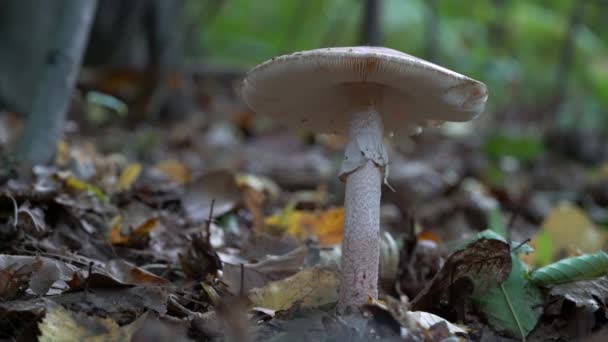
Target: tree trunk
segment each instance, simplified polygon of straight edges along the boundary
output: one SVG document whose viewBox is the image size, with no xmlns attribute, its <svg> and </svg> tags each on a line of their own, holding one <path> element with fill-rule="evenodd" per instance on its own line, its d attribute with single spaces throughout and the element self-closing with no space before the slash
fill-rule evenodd
<svg viewBox="0 0 608 342">
<path fill-rule="evenodd" d="M 436 63 L 438 62 L 439 50 L 439 4 L 440 0 L 427 0 L 428 10 L 428 14 L 426 19 L 425 58 L 430 61 Z"/>
<path fill-rule="evenodd" d="M 30 163 L 46 163 L 50 161 L 54 154 L 57 142 L 61 135 L 66 113 L 80 68 L 84 51 L 98 0 L 64 0 L 61 18 L 52 37 L 51 45 L 46 54 L 45 63 L 40 82 L 37 86 L 31 109 L 27 119 L 24 131 L 17 145 L 16 155 L 19 160 Z"/>
<path fill-rule="evenodd" d="M 381 14 L 380 10 L 381 4 L 381 0 L 365 0 L 363 8 L 363 16 L 361 34 L 361 41 L 363 45 L 377 46 L 382 44 L 382 35 L 380 25 L 380 20 Z"/>
</svg>

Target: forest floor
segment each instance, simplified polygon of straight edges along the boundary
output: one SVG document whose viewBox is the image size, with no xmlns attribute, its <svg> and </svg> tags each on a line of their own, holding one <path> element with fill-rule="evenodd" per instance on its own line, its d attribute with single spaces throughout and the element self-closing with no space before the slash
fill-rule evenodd
<svg viewBox="0 0 608 342">
<path fill-rule="evenodd" d="M 210 82 L 203 87 L 196 102 L 204 109 L 148 120 L 119 116 L 112 106 L 77 100 L 65 138 L 59 143 L 54 165 L 20 169 L 4 168 L 0 201 L 0 338 L 51 341 L 176 341 L 222 339 L 233 341 L 327 341 L 404 340 L 411 341 L 502 340 L 557 341 L 585 338 L 606 339 L 608 287 L 608 255 L 603 253 L 608 225 L 608 162 L 587 159 L 556 142 L 552 136 L 513 135 L 509 133 L 461 136 L 447 129 L 433 129 L 391 147 L 389 183 L 396 191 L 384 187 L 381 212 L 381 295 L 360 310 L 344 316 L 335 316 L 343 216 L 342 199 L 344 187 L 337 177 L 344 143 L 342 138 L 281 130 L 251 114 L 221 82 Z M 6 115 L 0 123 L 6 145 L 20 128 L 19 119 Z"/>
</svg>

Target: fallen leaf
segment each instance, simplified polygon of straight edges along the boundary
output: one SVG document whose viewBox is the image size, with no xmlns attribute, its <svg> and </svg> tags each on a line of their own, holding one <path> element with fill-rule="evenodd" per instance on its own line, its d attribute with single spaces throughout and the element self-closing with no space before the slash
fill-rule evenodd
<svg viewBox="0 0 608 342">
<path fill-rule="evenodd" d="M 561 297 L 575 303 L 577 307 L 585 307 L 589 308 L 594 312 L 601 308 L 605 308 L 608 303 L 608 277 L 604 276 L 596 279 L 579 281 L 555 285 L 551 289 L 549 295 L 557 297 Z"/>
<path fill-rule="evenodd" d="M 419 325 L 422 329 L 428 329 L 434 325 L 441 322 L 445 322 L 447 324 L 449 332 L 452 334 L 468 334 L 468 330 L 453 324 L 446 320 L 441 317 L 434 314 L 422 311 L 411 311 L 406 314 Z"/>
<path fill-rule="evenodd" d="M 134 285 L 143 285 L 166 286 L 170 284 L 168 280 L 140 268 L 135 265 L 120 259 L 113 259 L 107 263 L 104 270 L 111 276 L 122 283 Z"/>
<path fill-rule="evenodd" d="M 526 336 L 534 329 L 542 312 L 542 307 L 543 299 L 540 289 L 525 279 L 526 268 L 524 264 L 515 253 L 510 253 L 512 264 L 508 278 L 503 283 L 492 287 L 484 293 L 472 296 L 473 300 L 478 306 L 480 311 L 486 318 L 491 326 L 496 330 L 500 332 L 505 332 L 509 335 L 520 339 L 525 340 Z"/>
<path fill-rule="evenodd" d="M 42 236 L 47 230 L 44 216 L 44 212 L 40 208 L 36 208 L 31 206 L 30 202 L 26 201 L 17 209 L 17 226 L 33 236 L 38 237 Z"/>
<path fill-rule="evenodd" d="M 462 280 L 469 279 L 474 283 L 473 293 L 483 293 L 493 286 L 502 282 L 508 277 L 511 270 L 511 258 L 509 245 L 505 242 L 498 239 L 479 238 L 469 244 L 463 249 L 457 251 L 448 258 L 441 269 L 432 280 L 416 297 L 412 302 L 412 310 L 432 312 L 437 309 L 440 303 L 446 296 L 451 297 L 448 290 Z"/>
<path fill-rule="evenodd" d="M 190 169 L 183 163 L 178 160 L 172 159 L 162 161 L 155 166 L 155 170 L 156 169 L 172 180 L 178 184 L 182 185 L 190 182 L 192 177 Z"/>
<path fill-rule="evenodd" d="M 608 272 L 608 254 L 602 251 L 592 254 L 588 254 L 570 258 L 566 258 L 533 271 L 528 276 L 529 280 L 538 286 L 547 286 L 596 278 L 606 275 Z"/>
<path fill-rule="evenodd" d="M 116 187 L 118 191 L 126 191 L 130 189 L 135 182 L 139 176 L 142 170 L 142 165 L 138 163 L 134 163 L 127 166 L 123 169 L 121 173 Z"/>
<path fill-rule="evenodd" d="M 63 167 L 67 165 L 70 159 L 70 147 L 66 141 L 62 139 L 60 139 L 57 144 L 56 154 L 55 159 L 55 164 L 58 166 Z"/>
<path fill-rule="evenodd" d="M 185 212 L 190 220 L 196 223 L 200 223 L 204 222 L 208 219 L 213 201 L 213 218 L 221 216 L 234 209 L 236 205 L 241 199 L 241 194 L 236 182 L 234 174 L 225 170 L 219 170 L 217 171 L 212 171 L 206 174 L 199 180 L 187 188 L 182 200 Z"/>
<path fill-rule="evenodd" d="M 78 179 L 70 175 L 64 178 L 59 176 L 60 181 L 61 179 L 64 186 L 68 189 L 72 191 L 81 192 L 88 192 L 93 194 L 101 200 L 106 201 L 107 198 L 103 191 L 94 185 L 88 183 Z"/>
<path fill-rule="evenodd" d="M 109 318 L 93 317 L 67 310 L 57 304 L 52 309 L 48 310 L 44 319 L 39 325 L 40 334 L 39 341 L 44 342 L 49 342 L 94 341 L 129 341 L 141 323 L 145 320 L 146 313 L 132 323 L 122 327 Z"/>
<path fill-rule="evenodd" d="M 1 279 L 0 284 L 4 285 L 0 291 L 2 296 L 10 295 L 14 290 L 15 282 L 20 282 L 27 285 L 28 288 L 37 295 L 45 295 L 57 281 L 62 280 L 66 282 L 70 280 L 80 270 L 76 267 L 58 260 L 44 257 L 0 255 L 0 265 Z M 63 288 L 68 289 L 65 283 Z"/>
<path fill-rule="evenodd" d="M 236 181 L 238 186 L 243 187 L 249 187 L 254 189 L 258 191 L 267 193 L 271 199 L 275 199 L 279 196 L 281 191 L 279 186 L 271 179 L 268 177 L 258 175 L 242 173 L 236 175 Z"/>
<path fill-rule="evenodd" d="M 286 310 L 297 304 L 301 309 L 308 309 L 322 306 L 337 301 L 337 290 L 338 282 L 336 274 L 329 271 L 316 268 L 301 271 L 288 278 L 270 283 L 262 288 L 251 289 L 249 297 L 254 306 L 262 307 L 277 310 Z"/>
<path fill-rule="evenodd" d="M 242 201 L 245 208 L 252 214 L 253 228 L 255 232 L 260 233 L 264 231 L 265 225 L 263 207 L 266 200 L 266 194 L 263 192 L 250 187 L 245 187 L 241 190 L 242 192 Z"/>
<path fill-rule="evenodd" d="M 204 280 L 209 275 L 216 275 L 220 269 L 222 271 L 222 263 L 219 256 L 207 240 L 202 234 L 196 234 L 191 237 L 190 243 L 183 254 L 179 254 L 179 259 L 180 265 L 184 273 L 191 279 L 199 281 Z"/>
<path fill-rule="evenodd" d="M 562 203 L 554 208 L 543 221 L 539 235 L 532 239 L 530 244 L 534 247 L 542 249 L 540 255 L 534 252 L 523 258 L 528 264 L 542 266 L 549 262 L 554 261 L 557 257 L 565 252 L 569 256 L 576 255 L 579 251 L 585 253 L 592 253 L 601 249 L 606 240 L 606 234 L 599 230 L 589 218 L 583 210 L 569 203 Z M 551 259 L 547 260 L 547 255 L 551 255 Z"/>
<path fill-rule="evenodd" d="M 158 226 L 159 222 L 159 218 L 155 216 L 147 219 L 142 222 L 127 234 L 123 234 L 122 217 L 116 216 L 110 221 L 110 229 L 108 233 L 108 239 L 112 244 L 117 245 L 139 246 L 146 243 L 149 238 L 149 235 L 152 230 Z"/>
<path fill-rule="evenodd" d="M 312 236 L 316 237 L 321 245 L 328 246 L 339 244 L 342 240 L 342 233 L 344 218 L 344 208 L 335 208 L 324 211 L 318 211 L 314 212 L 301 210 L 292 209 L 288 206 L 283 212 L 270 216 L 265 219 L 266 224 L 284 229 L 291 235 L 301 240 L 305 240 Z"/>
<path fill-rule="evenodd" d="M 254 263 L 249 263 L 230 255 L 218 253 L 222 261 L 224 270 L 223 281 L 227 284 L 230 291 L 235 294 L 239 292 L 241 285 L 241 264 L 243 264 L 243 286 L 245 291 L 257 287 L 262 287 L 272 281 L 282 279 L 298 272 L 304 264 L 307 254 L 307 248 L 302 246 L 280 255 L 267 255 L 262 259 Z"/>
</svg>

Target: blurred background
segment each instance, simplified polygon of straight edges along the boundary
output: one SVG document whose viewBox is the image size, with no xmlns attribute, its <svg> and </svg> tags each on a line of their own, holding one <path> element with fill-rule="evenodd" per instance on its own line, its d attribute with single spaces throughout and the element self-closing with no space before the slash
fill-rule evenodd
<svg viewBox="0 0 608 342">
<path fill-rule="evenodd" d="M 200 5 L 196 11 L 207 14 L 199 27 L 200 38 L 191 54 L 205 57 L 208 62 L 218 65 L 246 68 L 272 57 L 289 52 L 329 46 L 342 46 L 366 44 L 387 46 L 431 61 L 483 81 L 491 91 L 489 110 L 493 120 L 518 121 L 517 116 L 524 116 L 525 125 L 545 117 L 549 124 L 592 130 L 604 130 L 608 124 L 608 67 L 607 62 L 608 26 L 605 22 L 608 9 L 608 2 L 601 0 L 520 1 L 516 0 L 471 0 L 464 3 L 456 0 L 392 0 L 278 1 L 261 3 L 244 0 L 225 0 L 215 7 Z"/>
<path fill-rule="evenodd" d="M 22 144 L 40 139 L 47 150 L 26 159 L 35 164 L 53 162 L 70 169 L 78 179 L 94 184 L 100 191 L 112 193 L 119 172 L 133 162 L 142 163 L 152 179 L 162 175 L 182 186 L 196 183 L 212 170 L 223 169 L 262 176 L 290 195 L 258 206 L 252 225 L 263 225 L 263 214 L 273 213 L 293 195 L 292 191 L 313 190 L 323 199 L 308 208 L 328 207 L 341 204 L 342 185 L 336 178 L 344 141 L 339 137 L 283 130 L 242 104 L 238 91 L 240 83 L 249 68 L 275 56 L 301 50 L 332 46 L 383 45 L 423 58 L 487 83 L 490 94 L 486 113 L 472 123 L 431 128 L 418 136 L 393 138 L 389 181 L 397 191 L 385 193 L 387 224 L 401 232 L 415 210 L 422 227 L 458 238 L 488 226 L 488 211 L 502 209 L 500 216 L 517 217 L 522 240 L 535 234 L 544 218 L 562 201 L 578 206 L 598 225 L 608 224 L 608 26 L 608 1 L 604 0 L 359 0 L 328 0 L 255 1 L 245 0 L 103 0 L 87 12 L 74 6 L 83 3 L 75 0 L 51 1 L 24 0 L 0 2 L 0 108 L 3 112 L 0 135 L 4 152 L 11 151 L 24 127 L 34 127 Z M 40 90 L 50 66 L 60 55 L 62 34 L 89 32 L 82 49 L 82 63 L 75 63 L 76 93 L 66 92 L 67 121 L 50 106 L 31 105 L 49 93 Z M 48 134 L 51 125 L 38 123 L 43 118 L 59 124 L 55 139 Z M 83 18 L 64 31 L 57 29 L 71 18 Z M 15 176 L 6 170 L 4 180 Z"/>
</svg>

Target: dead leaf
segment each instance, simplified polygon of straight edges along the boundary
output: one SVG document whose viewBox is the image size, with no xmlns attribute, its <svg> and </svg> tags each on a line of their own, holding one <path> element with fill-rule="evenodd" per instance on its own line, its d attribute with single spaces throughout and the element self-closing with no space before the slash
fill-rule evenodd
<svg viewBox="0 0 608 342">
<path fill-rule="evenodd" d="M 59 280 L 68 281 L 80 270 L 76 267 L 58 260 L 44 257 L 0 255 L 0 265 L 1 279 L 0 283 L 4 285 L 3 290 L 5 291 L 3 296 L 8 296 L 16 294 L 16 287 L 21 287 L 26 284 L 31 291 L 38 295 L 43 295 L 47 294 L 50 288 Z M 67 290 L 67 283 L 62 287 Z"/>
<path fill-rule="evenodd" d="M 41 208 L 36 208 L 32 207 L 29 201 L 25 201 L 17 210 L 17 226 L 33 236 L 37 237 L 41 236 L 48 231 L 45 223 L 44 213 Z"/>
<path fill-rule="evenodd" d="M 67 310 L 57 304 L 52 309 L 48 310 L 44 320 L 39 324 L 40 334 L 39 341 L 44 342 L 56 342 L 60 341 L 64 342 L 79 341 L 130 341 L 134 333 L 145 319 L 146 313 L 130 324 L 125 326 L 120 326 L 110 318 L 93 317 Z"/>
<path fill-rule="evenodd" d="M 270 283 L 262 288 L 257 288 L 250 291 L 249 297 L 254 306 L 262 307 L 277 310 L 287 310 L 296 305 L 303 309 L 308 309 L 322 306 L 337 301 L 337 290 L 338 282 L 336 274 L 329 271 L 316 268 L 304 270 L 288 278 Z"/>
<path fill-rule="evenodd" d="M 142 165 L 138 163 L 132 163 L 125 167 L 122 171 L 119 177 L 118 182 L 116 187 L 117 191 L 126 191 L 130 189 L 138 178 L 141 173 L 142 169 Z"/>
<path fill-rule="evenodd" d="M 511 270 L 511 258 L 509 245 L 504 241 L 493 239 L 481 238 L 472 242 L 465 248 L 457 251 L 448 258 L 441 269 L 412 302 L 412 309 L 418 311 L 425 311 L 432 312 L 437 309 L 440 302 L 451 299 L 454 293 L 450 294 L 448 290 L 454 285 L 459 284 L 458 288 L 467 281 L 472 281 L 475 285 L 474 292 L 482 292 L 492 285 L 500 283 L 508 277 Z M 466 294 L 455 294 L 461 299 Z"/>
<path fill-rule="evenodd" d="M 57 174 L 56 177 L 63 182 L 63 185 L 69 190 L 75 192 L 86 192 L 90 193 L 94 195 L 101 200 L 106 201 L 107 198 L 103 191 L 94 185 L 78 179 L 75 177 L 68 174 L 64 175 Z"/>
<path fill-rule="evenodd" d="M 244 291 L 257 287 L 262 287 L 272 281 L 284 278 L 293 275 L 301 269 L 307 256 L 307 248 L 303 246 L 294 249 L 282 255 L 268 255 L 258 262 L 250 263 L 235 256 L 222 253 L 218 253 L 223 263 L 223 280 L 228 286 L 230 291 L 234 294 L 239 292 L 241 284 L 241 268 L 240 264 L 243 264 L 244 275 Z"/>
<path fill-rule="evenodd" d="M 243 187 L 242 192 L 243 206 L 252 214 L 253 218 L 253 228 L 255 232 L 260 233 L 264 231 L 265 225 L 263 207 L 266 200 L 266 194 L 251 187 Z"/>
<path fill-rule="evenodd" d="M 179 254 L 179 261 L 182 269 L 189 278 L 199 281 L 204 280 L 207 275 L 216 275 L 220 269 L 222 271 L 222 263 L 218 255 L 202 234 L 197 234 L 192 236 L 189 244 L 184 254 Z"/>
<path fill-rule="evenodd" d="M 585 253 L 591 253 L 601 250 L 606 240 L 606 234 L 598 229 L 583 210 L 570 203 L 562 203 L 555 207 L 543 221 L 540 232 L 530 241 L 535 250 L 531 254 L 521 256 L 525 262 L 531 265 L 544 265 L 560 257 L 578 255 L 580 252 Z M 539 259 L 540 254 L 544 256 Z M 544 260 L 550 258 L 552 260 Z"/>
<path fill-rule="evenodd" d="M 108 240 L 115 245 L 122 245 L 134 247 L 140 247 L 146 244 L 149 239 L 149 235 L 152 230 L 158 226 L 159 222 L 159 217 L 151 217 L 143 221 L 126 235 L 123 234 L 122 218 L 119 216 L 115 216 L 110 223 L 110 229 L 108 233 Z"/>
<path fill-rule="evenodd" d="M 576 304 L 577 307 L 586 307 L 590 309 L 594 312 L 600 308 L 605 308 L 608 301 L 608 277 L 603 277 L 591 280 L 586 280 L 561 284 L 552 287 L 550 291 L 550 295 L 560 297 L 568 300 Z"/>
<path fill-rule="evenodd" d="M 344 208 L 335 208 L 324 211 L 319 211 L 315 212 L 291 209 L 289 205 L 283 212 L 270 216 L 265 219 L 266 224 L 284 229 L 290 234 L 301 240 L 305 240 L 314 235 L 322 246 L 329 246 L 339 244 L 342 239 L 342 233 L 344 218 Z"/>
<path fill-rule="evenodd" d="M 182 185 L 190 182 L 192 177 L 190 169 L 183 163 L 178 160 L 172 159 L 162 161 L 155 166 L 155 170 L 156 169 L 172 180 L 178 184 Z"/>
<path fill-rule="evenodd" d="M 166 279 L 144 270 L 126 261 L 119 259 L 115 259 L 108 262 L 105 267 L 105 271 L 111 276 L 117 280 L 125 284 L 140 285 L 144 285 L 165 286 L 170 285 L 170 282 Z"/>
<path fill-rule="evenodd" d="M 446 320 L 441 317 L 434 314 L 422 311 L 408 311 L 408 316 L 418 324 L 422 328 L 426 330 L 430 329 L 434 325 L 441 322 L 446 322 L 448 329 L 451 334 L 468 334 L 468 330 L 453 324 Z"/>
<path fill-rule="evenodd" d="M 70 159 L 70 147 L 66 141 L 62 139 L 60 139 L 57 144 L 57 147 L 55 159 L 55 164 L 58 166 L 63 167 L 67 165 Z"/>
<path fill-rule="evenodd" d="M 236 183 L 234 174 L 225 170 L 219 170 L 207 173 L 198 181 L 187 188 L 182 200 L 185 212 L 190 220 L 195 223 L 203 223 L 208 219 L 211 208 L 211 204 L 213 201 L 213 217 L 218 217 L 223 215 L 232 210 L 240 200 L 240 191 Z"/>
</svg>

